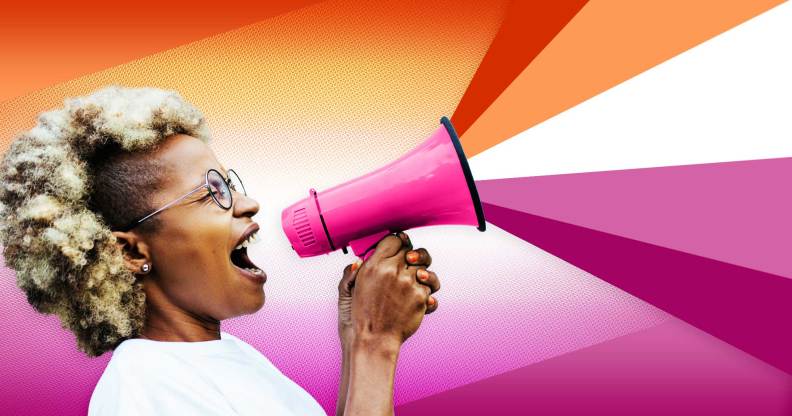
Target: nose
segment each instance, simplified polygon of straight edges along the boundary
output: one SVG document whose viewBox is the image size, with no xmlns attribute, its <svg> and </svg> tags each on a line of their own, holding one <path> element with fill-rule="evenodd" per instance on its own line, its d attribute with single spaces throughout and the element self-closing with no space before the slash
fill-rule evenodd
<svg viewBox="0 0 792 416">
<path fill-rule="evenodd" d="M 246 216 L 251 217 L 255 215 L 259 211 L 260 207 L 258 202 L 253 198 L 248 196 L 243 193 L 234 191 L 234 201 L 233 206 L 234 212 L 234 216 Z"/>
</svg>

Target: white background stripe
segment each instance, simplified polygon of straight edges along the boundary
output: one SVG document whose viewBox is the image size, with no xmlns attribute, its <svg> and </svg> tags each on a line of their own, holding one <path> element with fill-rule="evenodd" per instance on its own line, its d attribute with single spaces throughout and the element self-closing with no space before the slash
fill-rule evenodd
<svg viewBox="0 0 792 416">
<path fill-rule="evenodd" d="M 717 162 L 792 156 L 792 4 L 785 3 L 628 80 L 470 159 L 471 168 L 476 180 Z"/>
</svg>

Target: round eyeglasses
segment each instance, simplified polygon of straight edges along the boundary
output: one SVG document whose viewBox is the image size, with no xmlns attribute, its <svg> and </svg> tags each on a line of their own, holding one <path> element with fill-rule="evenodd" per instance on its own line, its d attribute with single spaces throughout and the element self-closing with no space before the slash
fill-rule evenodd
<svg viewBox="0 0 792 416">
<path fill-rule="evenodd" d="M 228 179 L 224 178 L 222 174 L 215 169 L 208 169 L 205 175 L 205 181 L 194 189 L 178 198 L 168 203 L 151 213 L 118 229 L 121 231 L 129 231 L 144 221 L 165 210 L 198 191 L 205 189 L 209 194 L 217 205 L 226 210 L 230 209 L 233 205 L 233 200 L 232 191 L 241 192 L 246 195 L 246 191 L 237 173 L 232 169 L 228 169 Z"/>
</svg>

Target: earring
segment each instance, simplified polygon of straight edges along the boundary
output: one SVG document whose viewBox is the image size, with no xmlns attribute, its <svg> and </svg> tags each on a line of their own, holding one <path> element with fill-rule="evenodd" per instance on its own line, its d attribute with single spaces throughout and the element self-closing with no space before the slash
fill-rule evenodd
<svg viewBox="0 0 792 416">
<path fill-rule="evenodd" d="M 142 271 L 145 273 L 147 273 L 149 272 L 151 267 L 150 266 L 148 263 L 144 263 L 142 267 Z"/>
</svg>

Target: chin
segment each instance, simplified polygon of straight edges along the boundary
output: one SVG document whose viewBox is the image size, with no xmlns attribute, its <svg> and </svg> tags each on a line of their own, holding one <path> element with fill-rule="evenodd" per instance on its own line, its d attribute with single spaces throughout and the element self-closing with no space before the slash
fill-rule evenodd
<svg viewBox="0 0 792 416">
<path fill-rule="evenodd" d="M 265 303 L 266 296 L 262 290 L 260 298 L 246 302 L 245 309 L 241 315 L 246 315 L 253 314 L 257 312 L 262 309 Z"/>
</svg>

